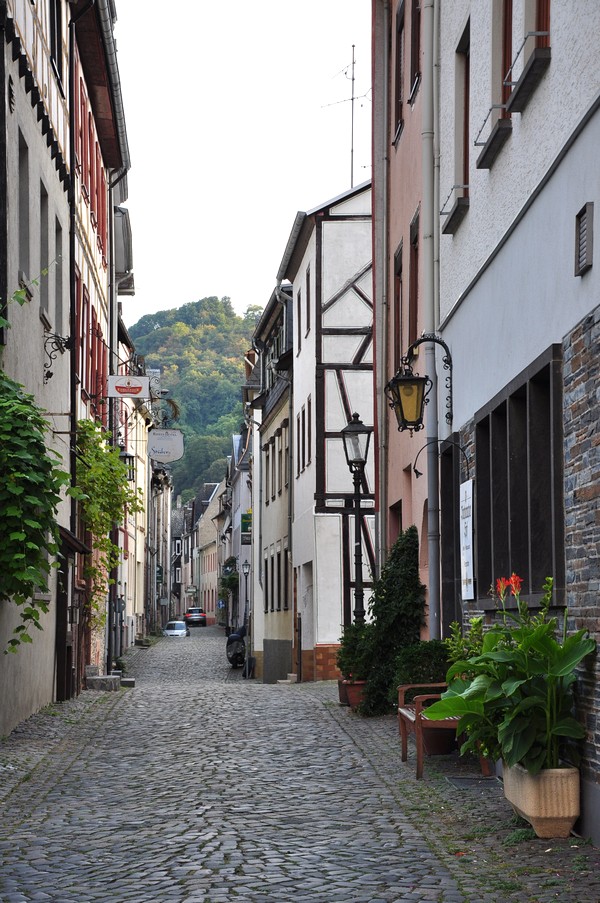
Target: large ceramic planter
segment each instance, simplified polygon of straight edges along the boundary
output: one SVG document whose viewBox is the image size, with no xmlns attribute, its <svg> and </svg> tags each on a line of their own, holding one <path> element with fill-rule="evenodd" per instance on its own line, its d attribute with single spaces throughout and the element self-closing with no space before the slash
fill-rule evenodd
<svg viewBox="0 0 600 903">
<path fill-rule="evenodd" d="M 539 838 L 568 838 L 580 812 L 580 789 L 579 770 L 573 767 L 542 770 L 538 775 L 530 775 L 526 769 L 519 764 L 509 768 L 504 766 L 503 772 L 505 797 L 511 804 L 516 813 L 528 821 Z"/>
<path fill-rule="evenodd" d="M 345 681 L 348 703 L 352 709 L 358 708 L 363 698 L 366 681 Z"/>
</svg>

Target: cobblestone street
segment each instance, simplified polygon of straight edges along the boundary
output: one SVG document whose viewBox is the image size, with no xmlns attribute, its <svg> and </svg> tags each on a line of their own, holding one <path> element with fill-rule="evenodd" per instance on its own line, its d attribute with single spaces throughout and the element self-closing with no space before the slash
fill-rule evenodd
<svg viewBox="0 0 600 903">
<path fill-rule="evenodd" d="M 244 679 L 226 663 L 224 634 L 217 628 L 195 628 L 187 639 L 162 639 L 148 649 L 134 649 L 126 658 L 128 676 L 136 677 L 136 687 L 115 693 L 86 691 L 78 699 L 43 710 L 0 742 L 0 900 L 4 903 L 27 901 L 142 903 L 248 901 L 252 903 L 434 901 L 441 903 L 483 903 L 489 901 L 600 903 L 600 852 L 580 839 L 541 842 L 513 818 L 498 781 L 484 778 L 454 755 L 426 760 L 425 781 L 414 780 L 414 761 L 402 764 L 394 718 L 362 719 L 338 705 L 336 684 L 268 685 Z"/>
</svg>

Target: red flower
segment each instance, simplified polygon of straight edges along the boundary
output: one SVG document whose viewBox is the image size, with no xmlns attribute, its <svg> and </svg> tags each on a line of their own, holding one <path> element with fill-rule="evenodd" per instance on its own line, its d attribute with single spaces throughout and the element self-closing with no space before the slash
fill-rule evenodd
<svg viewBox="0 0 600 903">
<path fill-rule="evenodd" d="M 505 577 L 501 577 L 497 579 L 496 586 L 496 590 L 498 596 L 503 602 L 506 596 L 506 592 L 510 585 L 510 581 Z"/>
<path fill-rule="evenodd" d="M 513 572 L 509 581 L 508 580 L 512 594 L 517 598 L 519 597 L 523 580 L 522 578 L 517 575 Z"/>
</svg>

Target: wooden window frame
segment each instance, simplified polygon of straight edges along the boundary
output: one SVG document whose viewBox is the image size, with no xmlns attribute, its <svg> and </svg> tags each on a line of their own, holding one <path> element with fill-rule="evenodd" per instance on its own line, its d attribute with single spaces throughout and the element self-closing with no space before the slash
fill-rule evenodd
<svg viewBox="0 0 600 903">
<path fill-rule="evenodd" d="M 404 126 L 404 72 L 405 54 L 404 50 L 405 40 L 405 4 L 403 0 L 397 7 L 396 13 L 395 36 L 394 79 L 394 134 L 393 145 L 397 143 L 402 133 Z"/>
<path fill-rule="evenodd" d="M 410 91 L 408 102 L 413 103 L 418 90 L 421 78 L 420 60 L 421 50 L 421 0 L 412 0 L 411 7 L 411 58 L 410 62 L 411 66 Z"/>
</svg>

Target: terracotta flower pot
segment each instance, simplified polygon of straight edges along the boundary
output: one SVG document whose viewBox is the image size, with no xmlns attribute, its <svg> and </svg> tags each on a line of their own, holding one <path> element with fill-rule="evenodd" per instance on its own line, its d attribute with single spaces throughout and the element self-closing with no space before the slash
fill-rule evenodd
<svg viewBox="0 0 600 903">
<path fill-rule="evenodd" d="M 360 681 L 345 681 L 348 703 L 353 710 L 357 708 L 362 701 L 366 684 L 366 681 Z"/>
<path fill-rule="evenodd" d="M 348 706 L 349 704 L 346 681 L 342 679 L 338 679 L 338 685 L 339 701 L 340 705 Z"/>
</svg>

